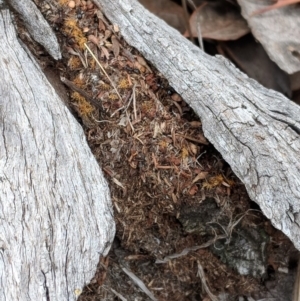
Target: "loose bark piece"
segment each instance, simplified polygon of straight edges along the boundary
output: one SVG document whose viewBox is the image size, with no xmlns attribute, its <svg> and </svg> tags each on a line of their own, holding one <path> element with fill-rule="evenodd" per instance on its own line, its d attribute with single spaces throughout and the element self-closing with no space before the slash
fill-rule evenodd
<svg viewBox="0 0 300 301">
<path fill-rule="evenodd" d="M 155 65 L 177 91 L 190 105 L 201 118 L 205 135 L 231 166 L 236 175 L 243 181 L 251 199 L 259 204 L 264 214 L 272 221 L 273 225 L 284 232 L 300 251 L 300 164 L 299 160 L 300 148 L 300 107 L 291 102 L 280 93 L 267 89 L 245 75 L 236 68 L 226 58 L 208 56 L 161 20 L 147 11 L 134 0 L 98 0 L 96 1 L 110 21 L 119 25 L 122 34 L 129 44 L 137 48 L 145 57 Z"/>
<path fill-rule="evenodd" d="M 268 11 L 261 14 L 253 15 L 253 13 L 262 8 L 271 4 L 263 1 L 247 0 L 237 0 L 242 9 L 242 15 L 247 21 L 255 38 L 261 43 L 272 60 L 283 70 L 290 74 L 300 71 L 300 20 L 299 16 L 300 12 L 300 7 L 296 7 L 295 5 L 291 5 Z"/>
<path fill-rule="evenodd" d="M 0 287 L 0 301 L 76 300 L 78 294 L 84 285 L 89 282 L 94 275 L 100 256 L 107 254 L 114 236 L 115 228 L 108 186 L 96 161 L 87 145 L 82 129 L 59 98 L 33 58 L 29 56 L 19 44 L 8 10 L 0 10 L 0 133 Z"/>
<path fill-rule="evenodd" d="M 48 52 L 55 60 L 61 59 L 61 53 L 59 45 L 56 37 L 51 28 L 45 19 L 32 0 L 7 0 L 11 5 L 20 15 L 24 21 L 26 27 L 35 41 L 41 44 Z"/>
</svg>

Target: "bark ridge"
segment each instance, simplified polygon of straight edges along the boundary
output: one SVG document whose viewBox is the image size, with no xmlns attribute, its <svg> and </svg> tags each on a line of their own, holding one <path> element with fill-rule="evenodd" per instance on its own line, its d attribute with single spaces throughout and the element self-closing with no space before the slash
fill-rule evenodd
<svg viewBox="0 0 300 301">
<path fill-rule="evenodd" d="M 58 96 L 35 61 L 19 44 L 8 10 L 0 10 L 0 77 L 1 81 L 0 90 L 0 215 L 0 301 L 75 300 L 83 286 L 89 282 L 94 275 L 100 256 L 105 256 L 108 252 L 115 233 L 115 227 L 108 185 L 86 142 L 82 129 Z"/>
</svg>

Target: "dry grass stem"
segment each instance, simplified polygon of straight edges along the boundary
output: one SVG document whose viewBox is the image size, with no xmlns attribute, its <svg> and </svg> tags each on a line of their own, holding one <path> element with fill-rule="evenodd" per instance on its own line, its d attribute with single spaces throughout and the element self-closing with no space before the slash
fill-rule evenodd
<svg viewBox="0 0 300 301">
<path fill-rule="evenodd" d="M 154 301 L 158 301 L 158 299 L 154 297 L 154 296 L 146 286 L 142 280 L 140 279 L 134 274 L 130 271 L 124 267 L 122 267 L 122 269 L 131 279 L 145 294 L 147 294 L 150 299 Z"/>
<path fill-rule="evenodd" d="M 113 289 L 111 287 L 111 291 L 119 298 L 123 301 L 127 301 L 127 299 L 121 295 L 121 294 L 117 292 Z"/>
<path fill-rule="evenodd" d="M 98 65 L 109 80 L 115 91 L 121 101 L 122 101 L 122 99 L 115 85 L 103 67 L 99 61 L 91 50 L 86 43 L 84 45 L 91 55 Z"/>
<path fill-rule="evenodd" d="M 137 120 L 137 116 L 136 103 L 136 93 L 135 95 L 136 91 L 136 84 L 134 84 L 133 89 L 133 102 L 134 116 L 135 120 Z"/>
<path fill-rule="evenodd" d="M 131 128 L 133 133 L 135 132 L 134 128 L 130 120 L 129 114 L 128 113 L 126 109 L 125 113 L 126 112 L 127 119 Z"/>
<path fill-rule="evenodd" d="M 196 20 L 198 21 L 196 21 L 197 27 L 197 36 L 200 48 L 205 52 L 204 47 L 202 35 L 200 20 L 200 13 L 198 12 Z M 206 3 L 204 3 L 200 6 L 202 7 L 206 5 Z"/>
</svg>

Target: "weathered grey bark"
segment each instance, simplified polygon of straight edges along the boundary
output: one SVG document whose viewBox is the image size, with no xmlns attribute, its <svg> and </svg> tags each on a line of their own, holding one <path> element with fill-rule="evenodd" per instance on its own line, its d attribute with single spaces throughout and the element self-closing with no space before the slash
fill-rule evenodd
<svg viewBox="0 0 300 301">
<path fill-rule="evenodd" d="M 293 242 L 300 251 L 300 114 L 300 107 L 290 101 L 281 94 L 265 88 L 239 71 L 227 60 L 221 57 L 211 57 L 205 54 L 198 48 L 190 43 L 175 30 L 143 8 L 137 1 L 131 0 L 96 0 L 111 22 L 119 25 L 122 34 L 129 44 L 135 47 L 164 74 L 171 84 L 191 106 L 201 118 L 205 135 L 219 151 L 245 185 L 251 199 L 259 204 L 265 215 L 272 221 L 273 225 L 284 232 Z"/>
<path fill-rule="evenodd" d="M 276 2 L 261 1 L 237 0 L 242 9 L 242 15 L 247 21 L 251 31 L 257 40 L 261 43 L 271 59 L 283 70 L 290 74 L 300 71 L 300 20 L 299 16 L 300 12 L 300 7 L 295 7 L 295 5 L 289 5 L 281 8 L 268 11 L 264 13 L 252 16 L 253 12 L 272 4 Z"/>
<path fill-rule="evenodd" d="M 35 41 L 43 45 L 50 55 L 56 60 L 61 59 L 61 54 L 59 45 L 56 37 L 51 28 L 45 19 L 32 0 L 7 0 L 12 7 L 17 11 L 22 18 L 26 27 Z"/>
<path fill-rule="evenodd" d="M 76 300 L 79 291 L 94 275 L 100 256 L 107 254 L 114 236 L 115 228 L 108 186 L 95 159 L 87 145 L 83 131 L 51 86 L 32 57 L 27 54 L 18 42 L 8 10 L 0 11 L 0 150 L 0 301 L 33 300 Z"/>
</svg>

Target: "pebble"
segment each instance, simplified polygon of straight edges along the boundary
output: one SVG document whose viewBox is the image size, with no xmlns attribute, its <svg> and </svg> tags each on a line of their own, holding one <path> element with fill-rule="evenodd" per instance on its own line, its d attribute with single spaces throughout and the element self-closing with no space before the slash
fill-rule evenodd
<svg viewBox="0 0 300 301">
<path fill-rule="evenodd" d="M 69 8 L 75 8 L 76 4 L 75 5 L 75 0 L 74 2 L 73 0 L 68 3 Z"/>
</svg>

